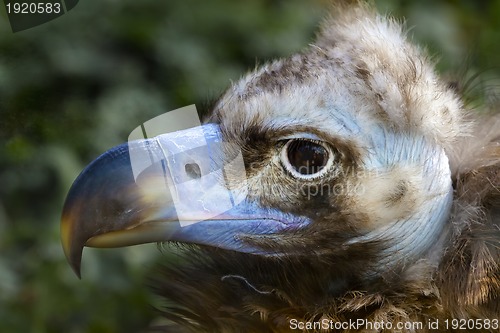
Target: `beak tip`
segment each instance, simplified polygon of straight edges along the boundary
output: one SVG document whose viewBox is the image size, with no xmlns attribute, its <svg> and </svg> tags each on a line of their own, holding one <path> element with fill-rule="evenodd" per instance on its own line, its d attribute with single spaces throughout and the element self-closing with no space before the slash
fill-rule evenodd
<svg viewBox="0 0 500 333">
<path fill-rule="evenodd" d="M 78 251 L 74 248 L 70 250 L 72 251 L 67 252 L 65 248 L 65 255 L 68 262 L 74 272 L 79 279 L 81 279 L 81 260 L 83 248 L 82 250 Z"/>
<path fill-rule="evenodd" d="M 61 225 L 61 238 L 63 250 L 66 258 L 69 264 L 79 279 L 81 279 L 81 259 L 83 250 L 83 246 L 78 246 L 77 242 L 73 239 L 71 229 L 71 225 L 68 220 L 63 218 Z"/>
<path fill-rule="evenodd" d="M 74 272 L 78 278 L 79 279 L 81 280 L 81 269 L 80 265 L 71 265 L 72 268 Z"/>
</svg>

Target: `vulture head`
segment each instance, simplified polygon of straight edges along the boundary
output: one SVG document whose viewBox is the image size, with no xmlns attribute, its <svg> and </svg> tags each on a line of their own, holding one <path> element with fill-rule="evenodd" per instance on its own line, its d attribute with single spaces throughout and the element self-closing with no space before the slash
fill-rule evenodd
<svg viewBox="0 0 500 333">
<path fill-rule="evenodd" d="M 443 319 L 489 319 L 488 332 L 498 326 L 500 281 L 499 250 L 500 123 L 497 116 L 468 112 L 456 90 L 438 76 L 422 49 L 409 42 L 401 26 L 395 20 L 377 14 L 371 7 L 359 5 L 338 6 L 322 26 L 316 40 L 304 52 L 264 65 L 237 81 L 221 96 L 202 125 L 134 141 L 111 149 L 91 163 L 74 182 L 63 209 L 61 229 L 64 250 L 71 265 L 79 275 L 83 247 L 114 247 L 161 241 L 178 247 L 182 260 L 162 266 L 152 278 L 153 291 L 166 300 L 162 310 L 168 322 L 162 329 L 173 332 L 230 332 L 349 331 L 370 329 L 369 324 L 386 322 L 385 332 L 415 332 L 407 325 L 423 323 L 416 331 L 429 331 L 430 320 L 440 320 L 438 331 L 448 331 Z M 344 326 L 355 321 L 362 326 Z"/>
</svg>

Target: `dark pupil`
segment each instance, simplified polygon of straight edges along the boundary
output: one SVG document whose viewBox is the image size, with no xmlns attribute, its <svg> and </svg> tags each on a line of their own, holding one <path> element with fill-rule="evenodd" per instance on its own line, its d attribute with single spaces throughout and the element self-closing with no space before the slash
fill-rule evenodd
<svg viewBox="0 0 500 333">
<path fill-rule="evenodd" d="M 310 175 L 319 172 L 326 164 L 328 160 L 328 152 L 323 146 L 310 141 L 300 140 L 294 140 L 289 144 L 287 153 L 289 162 L 295 169 L 298 173 L 305 175 Z"/>
</svg>

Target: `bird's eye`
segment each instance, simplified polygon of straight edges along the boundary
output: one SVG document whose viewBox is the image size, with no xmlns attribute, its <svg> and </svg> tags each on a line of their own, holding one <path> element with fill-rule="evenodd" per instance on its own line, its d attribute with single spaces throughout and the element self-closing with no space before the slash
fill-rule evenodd
<svg viewBox="0 0 500 333">
<path fill-rule="evenodd" d="M 295 177 L 306 179 L 315 178 L 323 174 L 333 159 L 333 155 L 330 149 L 322 142 L 305 139 L 291 139 L 284 144 L 280 157 L 283 164 L 288 171 Z"/>
</svg>

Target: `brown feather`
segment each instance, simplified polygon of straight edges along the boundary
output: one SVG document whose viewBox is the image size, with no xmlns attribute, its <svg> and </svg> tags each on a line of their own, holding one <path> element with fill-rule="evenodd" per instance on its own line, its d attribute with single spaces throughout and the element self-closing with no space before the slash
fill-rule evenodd
<svg viewBox="0 0 500 333">
<path fill-rule="evenodd" d="M 271 251 L 278 248 L 291 254 L 283 257 L 264 257 L 199 246 L 183 246 L 179 261 L 159 268 L 151 282 L 154 292 L 165 300 L 161 310 L 170 326 L 163 327 L 165 332 L 251 332 L 260 333 L 294 332 L 290 326 L 292 321 L 315 322 L 326 320 L 345 322 L 365 319 L 372 322 L 409 323 L 423 322 L 423 328 L 361 330 L 365 332 L 452 332 L 444 326 L 444 320 L 461 319 L 498 319 L 500 305 L 500 117 L 492 113 L 481 118 L 475 112 L 467 112 L 454 92 L 437 78 L 433 81 L 421 78 L 434 73 L 419 49 L 403 42 L 403 51 L 409 54 L 402 67 L 390 60 L 394 55 L 381 49 L 375 62 L 380 68 L 354 58 L 349 40 L 336 30 L 362 20 L 379 20 L 373 10 L 365 5 L 342 5 L 335 8 L 340 13 L 326 22 L 316 44 L 304 53 L 271 64 L 249 75 L 233 87 L 219 100 L 209 120 L 220 122 L 225 135 L 235 139 L 242 148 L 251 183 L 257 188 L 269 188 L 274 180 L 285 186 L 293 186 L 277 176 L 282 170 L 279 164 L 273 162 L 267 143 L 287 129 L 265 126 L 273 121 L 272 114 L 265 117 L 273 96 L 282 96 L 292 87 L 310 84 L 332 68 L 343 68 L 352 76 L 344 78 L 363 101 L 375 105 L 374 121 L 407 133 L 418 132 L 443 146 L 449 158 L 454 190 L 451 215 L 438 239 L 444 244 L 444 249 L 426 255 L 414 262 L 397 264 L 378 276 L 367 277 L 385 244 L 373 241 L 342 247 L 348 239 L 359 236 L 372 218 L 367 212 L 355 212 L 359 207 L 345 195 L 327 199 L 319 196 L 305 202 L 300 194 L 292 191 L 271 195 L 262 190 L 255 195 L 260 202 L 270 206 L 276 205 L 285 211 L 323 219 L 306 231 L 269 236 L 249 237 L 246 241 Z M 385 207 L 401 210 L 403 215 L 414 209 L 411 183 L 404 179 L 396 182 L 383 199 Z M 355 143 L 333 136 L 327 140 L 336 143 L 343 167 L 356 171 L 362 151 Z M 395 82 L 401 98 L 395 102 L 394 91 L 377 84 L 377 74 Z M 337 175 L 322 180 L 321 186 L 337 182 Z M 433 329 L 429 328 L 429 321 L 440 320 L 440 327 Z M 347 47 L 345 58 L 331 56 Z M 308 119 L 307 110 L 303 110 L 296 119 Z M 426 110 L 427 105 L 442 105 L 438 110 Z M 337 330 L 312 329 L 307 332 L 333 332 Z M 313 102 L 323 107 L 326 101 L 319 99 Z M 493 328 L 475 331 L 497 332 Z M 308 131 L 314 131 L 314 126 L 306 126 Z M 330 27 L 332 20 L 341 22 Z M 340 58 L 353 63 L 340 63 Z M 266 172 L 251 174 L 256 169 Z M 349 327 L 342 332 L 355 332 Z"/>
</svg>

